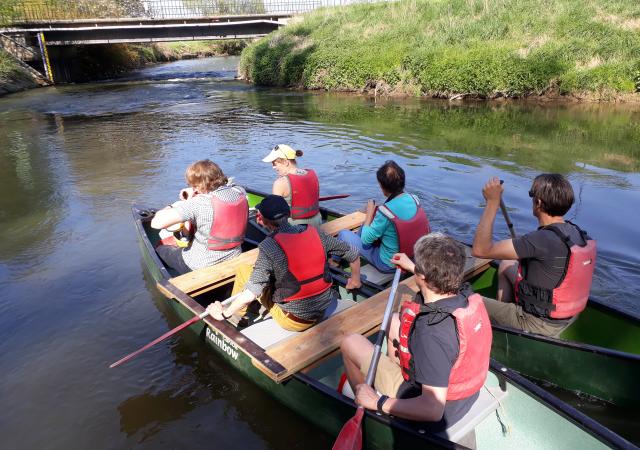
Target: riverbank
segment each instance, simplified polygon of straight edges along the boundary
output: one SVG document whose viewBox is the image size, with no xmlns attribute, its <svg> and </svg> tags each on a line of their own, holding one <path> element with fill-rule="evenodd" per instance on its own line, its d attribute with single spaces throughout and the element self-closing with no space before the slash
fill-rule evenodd
<svg viewBox="0 0 640 450">
<path fill-rule="evenodd" d="M 45 84 L 45 81 L 36 76 L 33 71 L 29 70 L 21 64 L 7 52 L 0 50 L 0 96 L 11 93 L 18 92 L 23 90 L 35 88 Z"/>
<path fill-rule="evenodd" d="M 600 101 L 640 101 L 640 33 L 639 6 L 635 0 L 533 0 L 525 3 L 515 0 L 470 0 L 462 2 L 442 2 L 435 0 L 401 0 L 397 2 L 351 5 L 343 7 L 322 9 L 308 14 L 249 46 L 243 51 L 240 66 L 240 77 L 259 85 L 358 92 L 379 96 L 425 96 L 455 99 L 474 98 L 566 97 Z"/>
</svg>

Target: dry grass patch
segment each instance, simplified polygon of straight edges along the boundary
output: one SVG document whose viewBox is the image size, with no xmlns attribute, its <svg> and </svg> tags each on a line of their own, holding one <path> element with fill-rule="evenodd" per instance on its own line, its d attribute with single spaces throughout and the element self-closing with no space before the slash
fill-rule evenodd
<svg viewBox="0 0 640 450">
<path fill-rule="evenodd" d="M 531 41 L 528 45 L 517 50 L 518 56 L 525 58 L 534 50 L 541 47 L 549 41 L 549 37 L 546 35 L 537 36 L 533 37 Z"/>
<path fill-rule="evenodd" d="M 578 61 L 576 64 L 576 68 L 580 70 L 591 69 L 592 69 L 599 66 L 603 63 L 602 57 L 601 59 L 600 56 L 596 55 L 597 56 L 592 57 L 589 61 L 585 62 Z"/>
<path fill-rule="evenodd" d="M 607 23 L 612 24 L 619 28 L 629 31 L 635 31 L 640 30 L 640 18 L 635 18 L 631 19 L 620 17 L 616 15 L 610 14 L 605 14 L 604 12 L 600 11 L 596 17 L 599 21 Z"/>
</svg>

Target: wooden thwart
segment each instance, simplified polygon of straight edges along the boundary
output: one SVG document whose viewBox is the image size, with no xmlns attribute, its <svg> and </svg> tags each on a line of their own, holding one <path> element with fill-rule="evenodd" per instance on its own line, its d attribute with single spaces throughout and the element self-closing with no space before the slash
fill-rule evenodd
<svg viewBox="0 0 640 450">
<path fill-rule="evenodd" d="M 196 270 L 180 276 L 171 279 L 169 282 L 183 292 L 192 295 L 196 295 L 210 289 L 227 283 L 232 282 L 239 267 L 246 265 L 254 265 L 258 255 L 258 248 L 243 253 L 237 257 L 223 263 L 217 265 Z M 335 235 L 341 230 L 354 229 L 364 224 L 365 214 L 361 212 L 355 212 L 325 223 L 321 226 L 321 230 L 328 234 Z M 163 293 L 167 294 L 165 289 Z"/>
<path fill-rule="evenodd" d="M 329 319 L 295 336 L 268 350 L 267 354 L 287 370 L 283 373 L 279 373 L 277 377 L 270 377 L 279 383 L 319 359 L 337 349 L 345 336 L 352 333 L 367 334 L 379 326 L 382 319 L 389 293 L 387 289 L 333 316 Z M 465 280 L 489 266 L 490 260 L 473 258 L 468 255 L 467 263 L 465 269 Z M 399 295 L 408 289 L 415 293 L 418 289 L 414 277 L 411 277 L 400 283 L 398 290 Z"/>
</svg>

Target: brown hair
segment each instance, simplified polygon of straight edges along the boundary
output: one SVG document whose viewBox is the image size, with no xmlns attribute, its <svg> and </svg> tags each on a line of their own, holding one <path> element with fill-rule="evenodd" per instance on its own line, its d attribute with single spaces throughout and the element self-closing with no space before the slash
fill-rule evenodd
<svg viewBox="0 0 640 450">
<path fill-rule="evenodd" d="M 529 195 L 533 198 L 541 201 L 541 210 L 551 216 L 564 216 L 569 210 L 574 202 L 574 193 L 571 185 L 567 179 L 561 174 L 554 173 L 550 174 L 540 174 L 534 180 Z"/>
<path fill-rule="evenodd" d="M 464 277 L 465 254 L 460 244 L 450 237 L 438 232 L 434 232 L 420 238 L 414 246 L 415 262 L 415 273 L 423 275 L 428 288 L 438 294 L 456 294 L 460 289 Z"/>
<path fill-rule="evenodd" d="M 207 192 L 211 192 L 224 185 L 227 184 L 228 180 L 218 165 L 207 159 L 198 161 L 190 165 L 185 172 L 185 176 L 187 183 L 199 192 L 203 193 Z"/>
</svg>

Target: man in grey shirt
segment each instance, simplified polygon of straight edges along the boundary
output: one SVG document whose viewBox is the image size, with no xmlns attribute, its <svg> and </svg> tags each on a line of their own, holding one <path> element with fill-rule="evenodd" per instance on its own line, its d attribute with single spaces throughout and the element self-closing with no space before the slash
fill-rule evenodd
<svg viewBox="0 0 640 450">
<path fill-rule="evenodd" d="M 336 294 L 331 287 L 331 279 L 327 264 L 327 255 L 342 257 L 350 263 L 351 275 L 346 286 L 347 290 L 360 287 L 360 264 L 357 250 L 345 243 L 310 226 L 304 225 L 292 225 L 287 221 L 291 210 L 282 196 L 270 195 L 255 207 L 258 211 L 258 222 L 272 233 L 259 244 L 259 254 L 252 272 L 241 293 L 225 310 L 219 301 L 212 304 L 206 309 L 210 315 L 218 320 L 228 319 L 234 314 L 242 311 L 250 303 L 259 297 L 261 302 L 270 312 L 275 321 L 284 328 L 293 331 L 302 331 L 310 327 L 320 319 Z M 268 287 L 274 287 L 272 298 L 268 299 L 263 294 Z"/>
<path fill-rule="evenodd" d="M 485 304 L 492 323 L 550 336 L 558 336 L 586 305 L 595 259 L 595 243 L 577 226 L 563 219 L 574 202 L 574 193 L 568 180 L 560 174 L 542 174 L 536 177 L 529 192 L 532 202 L 532 213 L 538 220 L 539 228 L 518 238 L 492 242 L 493 223 L 498 209 L 503 188 L 499 180 L 494 177 L 484 185 L 483 194 L 487 203 L 474 237 L 472 253 L 477 257 L 502 260 L 499 269 L 498 301 L 485 298 Z M 569 261 L 572 245 L 584 248 L 581 252 L 592 251 L 592 256 L 573 266 L 569 275 Z M 575 288 L 566 290 L 559 296 L 556 290 L 570 277 Z"/>
</svg>

